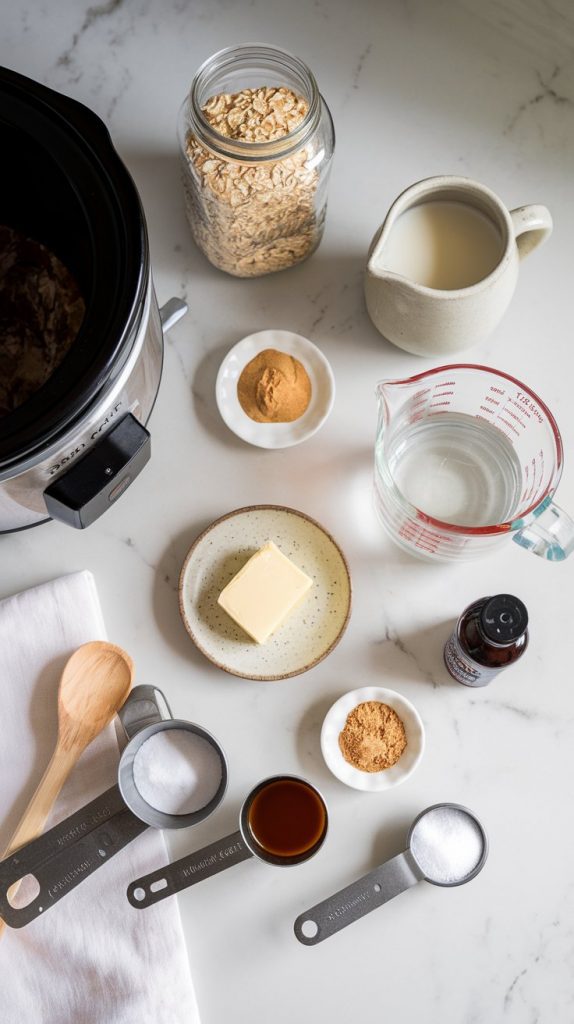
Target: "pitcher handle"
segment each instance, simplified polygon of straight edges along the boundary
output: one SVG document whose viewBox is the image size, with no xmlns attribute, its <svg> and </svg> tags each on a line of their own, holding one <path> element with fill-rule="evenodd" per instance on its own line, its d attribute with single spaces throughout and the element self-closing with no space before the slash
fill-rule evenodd
<svg viewBox="0 0 574 1024">
<path fill-rule="evenodd" d="M 553 220 L 549 211 L 544 205 L 534 204 L 516 208 L 509 212 L 513 226 L 519 258 L 523 259 L 551 235 L 553 228 Z"/>
<path fill-rule="evenodd" d="M 574 550 L 574 520 L 549 498 L 534 513 L 534 520 L 517 531 L 513 536 L 513 540 L 521 546 L 537 555 L 552 561 L 561 561 L 567 558 Z"/>
</svg>

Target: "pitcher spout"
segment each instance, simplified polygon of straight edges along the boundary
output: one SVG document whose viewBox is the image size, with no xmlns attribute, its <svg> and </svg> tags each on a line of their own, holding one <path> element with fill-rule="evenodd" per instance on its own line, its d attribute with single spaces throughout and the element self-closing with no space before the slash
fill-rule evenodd
<svg viewBox="0 0 574 1024">
<path fill-rule="evenodd" d="M 376 278 L 380 281 L 400 279 L 405 282 L 409 282 L 407 278 L 403 276 L 392 272 L 387 265 L 386 256 L 385 252 L 395 218 L 392 207 L 387 216 L 382 224 L 375 234 L 371 242 L 368 253 L 367 262 L 367 274 Z"/>
</svg>

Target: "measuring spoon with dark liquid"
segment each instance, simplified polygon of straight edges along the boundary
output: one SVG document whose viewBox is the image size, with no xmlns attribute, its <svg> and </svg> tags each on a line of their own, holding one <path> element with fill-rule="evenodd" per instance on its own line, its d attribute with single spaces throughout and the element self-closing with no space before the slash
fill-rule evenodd
<svg viewBox="0 0 574 1024">
<path fill-rule="evenodd" d="M 268 778 L 259 783 L 248 795 L 242 806 L 238 831 L 131 883 L 127 890 L 127 898 L 133 907 L 143 909 L 200 881 L 253 856 L 273 865 L 286 866 L 302 863 L 319 851 L 325 839 L 328 826 L 327 807 L 319 791 L 307 781 L 296 776 L 282 775 Z"/>
</svg>

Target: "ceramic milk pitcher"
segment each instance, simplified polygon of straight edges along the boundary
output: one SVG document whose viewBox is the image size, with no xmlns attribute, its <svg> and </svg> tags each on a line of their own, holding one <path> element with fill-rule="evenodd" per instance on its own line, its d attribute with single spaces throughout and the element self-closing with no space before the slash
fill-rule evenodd
<svg viewBox="0 0 574 1024">
<path fill-rule="evenodd" d="M 552 217 L 543 205 L 522 206 L 509 212 L 498 196 L 485 186 L 465 177 L 437 176 L 415 183 L 397 198 L 371 243 L 365 279 L 365 296 L 369 315 L 380 333 L 398 347 L 418 355 L 449 353 L 469 347 L 486 338 L 498 324 L 511 299 L 517 280 L 520 261 L 549 236 L 552 230 Z"/>
</svg>

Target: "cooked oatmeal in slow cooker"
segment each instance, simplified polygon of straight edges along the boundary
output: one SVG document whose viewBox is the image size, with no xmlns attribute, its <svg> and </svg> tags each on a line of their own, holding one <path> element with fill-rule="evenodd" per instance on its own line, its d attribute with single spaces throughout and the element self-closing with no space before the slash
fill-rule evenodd
<svg viewBox="0 0 574 1024">
<path fill-rule="evenodd" d="M 7 415 L 25 402 L 43 386 L 61 363 L 77 336 L 85 314 L 85 304 L 75 279 L 67 268 L 48 248 L 9 227 L 0 225 L 0 417 Z"/>
</svg>

